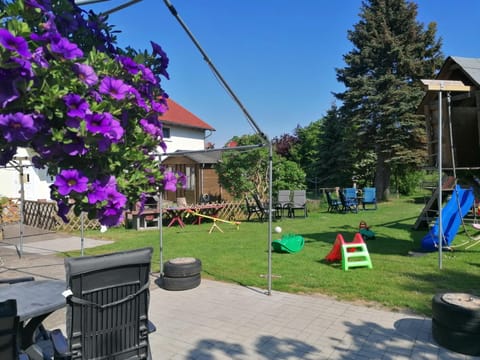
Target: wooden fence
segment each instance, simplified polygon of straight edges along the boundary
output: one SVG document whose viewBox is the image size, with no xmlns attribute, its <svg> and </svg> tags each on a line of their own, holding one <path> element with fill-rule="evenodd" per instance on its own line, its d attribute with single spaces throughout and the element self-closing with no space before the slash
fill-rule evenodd
<svg viewBox="0 0 480 360">
<path fill-rule="evenodd" d="M 55 202 L 39 201 L 29 201 L 25 201 L 23 218 L 24 224 L 38 228 L 53 231 L 62 231 L 66 232 L 77 231 L 81 229 L 82 219 L 74 214 L 72 209 L 67 215 L 69 222 L 65 223 L 57 214 L 57 206 Z M 20 199 L 9 199 L 8 203 L 1 208 L 0 225 L 16 223 L 20 222 Z M 230 202 L 225 204 L 225 207 L 220 210 L 218 215 L 221 219 L 242 221 L 247 219 L 243 202 Z M 100 223 L 95 219 L 91 220 L 83 213 L 83 226 L 85 230 L 89 230 L 100 229 Z"/>
</svg>

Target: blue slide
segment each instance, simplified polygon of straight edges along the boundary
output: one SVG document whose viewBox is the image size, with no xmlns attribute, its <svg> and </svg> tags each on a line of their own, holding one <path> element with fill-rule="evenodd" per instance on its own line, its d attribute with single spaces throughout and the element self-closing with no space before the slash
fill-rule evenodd
<svg viewBox="0 0 480 360">
<path fill-rule="evenodd" d="M 450 199 L 442 210 L 442 225 L 444 237 L 443 238 L 443 247 L 450 246 L 460 226 L 462 218 L 469 212 L 473 205 L 474 199 L 473 189 L 463 189 L 457 185 Z M 438 217 L 434 226 L 426 236 L 422 240 L 421 246 L 424 251 L 438 251 L 438 236 L 439 234 Z M 460 210 L 457 202 L 457 195 L 459 200 Z"/>
</svg>

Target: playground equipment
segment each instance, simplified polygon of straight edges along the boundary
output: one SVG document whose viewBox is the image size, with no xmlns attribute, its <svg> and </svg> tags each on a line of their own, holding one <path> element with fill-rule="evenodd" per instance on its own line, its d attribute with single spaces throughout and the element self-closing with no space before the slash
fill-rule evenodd
<svg viewBox="0 0 480 360">
<path fill-rule="evenodd" d="M 460 186 L 456 185 L 454 190 L 450 199 L 441 211 L 443 232 L 442 237 L 442 247 L 449 247 L 451 244 L 462 222 L 463 217 L 468 214 L 474 203 L 474 196 L 472 188 L 462 189 Z M 437 217 L 435 224 L 426 236 L 422 240 L 421 246 L 424 251 L 435 251 L 439 249 L 439 224 L 438 226 L 439 220 Z"/>
<path fill-rule="evenodd" d="M 282 238 L 277 240 L 272 241 L 272 247 L 275 252 L 280 252 L 295 253 L 303 249 L 304 245 L 304 239 L 301 235 L 287 234 L 282 236 Z"/>
<path fill-rule="evenodd" d="M 350 268 L 355 267 L 367 267 L 371 270 L 373 267 L 369 253 L 366 245 L 361 234 L 360 233 L 356 233 L 352 242 L 346 242 L 344 239 L 342 234 L 338 234 L 330 252 L 326 255 L 325 260 L 329 262 L 342 261 L 342 269 L 346 271 Z"/>
<path fill-rule="evenodd" d="M 223 230 L 218 226 L 217 221 L 219 222 L 231 224 L 236 226 L 237 230 L 239 230 L 239 226 L 242 222 L 235 221 L 231 221 L 223 219 L 218 218 L 200 213 L 191 209 L 187 209 L 187 213 L 192 214 L 198 217 L 209 219 L 213 220 L 213 223 L 209 231 L 210 235 L 214 229 L 216 229 L 223 233 Z"/>
</svg>

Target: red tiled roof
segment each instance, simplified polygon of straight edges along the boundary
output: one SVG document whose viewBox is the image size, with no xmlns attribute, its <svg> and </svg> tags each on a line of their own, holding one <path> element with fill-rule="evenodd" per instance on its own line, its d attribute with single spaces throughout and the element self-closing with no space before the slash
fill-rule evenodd
<svg viewBox="0 0 480 360">
<path fill-rule="evenodd" d="M 214 131 L 215 129 L 211 126 L 183 107 L 174 101 L 169 98 L 167 100 L 168 107 L 169 109 L 161 116 L 159 118 L 163 123 L 170 124 L 174 124 L 180 126 L 210 130 Z"/>
</svg>

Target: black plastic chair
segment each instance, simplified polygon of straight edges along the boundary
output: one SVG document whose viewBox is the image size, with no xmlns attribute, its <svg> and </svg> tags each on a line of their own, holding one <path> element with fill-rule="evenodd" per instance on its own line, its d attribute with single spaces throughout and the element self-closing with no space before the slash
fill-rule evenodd
<svg viewBox="0 0 480 360">
<path fill-rule="evenodd" d="M 258 210 L 258 214 L 262 222 L 267 218 L 269 213 L 269 209 L 264 205 L 260 199 L 259 195 L 256 193 L 255 193 L 252 195 L 255 201 L 256 207 Z M 276 209 L 272 209 L 272 217 L 275 218 L 276 213 Z"/>
<path fill-rule="evenodd" d="M 250 217 L 251 219 L 252 215 L 256 215 L 258 219 L 261 219 L 262 217 L 262 212 L 260 208 L 255 204 L 251 202 L 249 198 L 246 195 L 245 199 L 247 215 L 247 221 L 250 221 Z"/>
<path fill-rule="evenodd" d="M 0 302 L 0 359 L 5 360 L 28 360 L 29 358 L 26 354 L 20 353 L 17 345 L 18 341 L 17 337 L 19 334 L 19 319 L 17 315 L 17 305 L 16 300 L 12 299 Z"/>
<path fill-rule="evenodd" d="M 111 360 L 130 359 L 146 359 L 151 358 L 149 347 L 148 333 L 154 330 L 148 319 L 149 295 L 149 277 L 153 248 L 145 248 L 104 255 L 73 258 L 65 258 L 67 285 L 71 292 L 67 299 L 67 340 L 63 336 L 59 329 L 52 331 L 51 336 L 55 351 L 55 359 L 80 359 L 84 360 L 95 359 L 107 359 Z"/>
<path fill-rule="evenodd" d="M 341 202 L 337 199 L 333 199 L 330 192 L 326 191 L 326 196 L 328 205 L 327 212 L 339 212 L 340 210 Z"/>
</svg>

